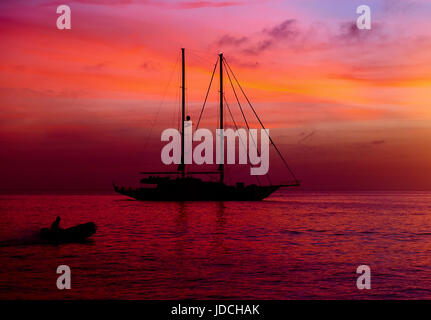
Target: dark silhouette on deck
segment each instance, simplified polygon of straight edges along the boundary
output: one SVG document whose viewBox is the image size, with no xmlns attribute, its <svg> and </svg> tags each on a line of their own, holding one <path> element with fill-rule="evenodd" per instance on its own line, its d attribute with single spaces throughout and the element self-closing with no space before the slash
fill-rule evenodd
<svg viewBox="0 0 431 320">
<path fill-rule="evenodd" d="M 61 220 L 60 216 L 57 216 L 56 220 L 52 223 L 51 227 L 51 231 L 53 232 L 57 232 L 63 229 L 60 228 L 60 222 Z"/>
</svg>

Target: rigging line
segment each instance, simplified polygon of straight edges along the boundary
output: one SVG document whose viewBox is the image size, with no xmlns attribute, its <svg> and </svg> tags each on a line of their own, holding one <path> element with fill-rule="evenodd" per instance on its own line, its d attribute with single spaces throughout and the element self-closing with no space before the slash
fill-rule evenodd
<svg viewBox="0 0 431 320">
<path fill-rule="evenodd" d="M 203 113 L 208 97 L 209 93 L 212 83 L 215 73 L 218 63 L 218 58 L 214 67 L 212 75 L 209 86 L 208 87 L 204 101 L 200 114 L 196 127 L 196 131 L 198 129 Z"/>
<path fill-rule="evenodd" d="M 232 120 L 235 127 L 238 132 L 238 127 L 235 121 L 232 113 L 226 98 L 225 95 L 223 97 Z M 247 147 L 246 147 L 242 138 L 240 134 L 238 134 L 239 139 L 241 142 L 245 150 L 247 150 Z M 257 175 L 255 176 L 258 183 L 259 185 L 260 183 L 260 181 L 258 176 Z M 247 157 L 249 162 L 250 162 L 250 160 L 248 152 L 247 153 Z"/>
<path fill-rule="evenodd" d="M 200 55 L 195 52 L 199 52 L 203 53 L 205 52 L 193 49 L 187 48 L 187 52 L 194 56 L 195 57 L 201 60 L 202 61 L 208 62 L 212 64 L 213 62 L 213 60 L 211 60 Z"/>
<path fill-rule="evenodd" d="M 176 100 L 177 106 L 176 111 L 176 115 L 173 115 L 175 120 L 177 121 L 177 128 L 180 133 L 181 131 L 181 112 L 182 106 L 181 102 L 182 96 L 181 80 L 182 74 L 183 73 L 179 72 L 177 74 L 177 79 L 176 79 L 178 86 L 176 90 Z"/>
<path fill-rule="evenodd" d="M 226 74 L 227 74 L 236 99 L 240 109 L 245 122 L 248 130 L 248 132 L 250 132 L 250 128 L 246 118 L 244 112 L 238 97 L 229 73 L 228 69 L 225 70 L 227 71 Z M 253 136 L 250 136 L 250 137 L 254 144 L 255 145 L 258 156 L 260 156 L 260 153 L 258 148 L 257 143 L 254 139 Z M 271 184 L 268 174 L 267 176 L 268 181 Z M 226 66 L 226 63 L 225 64 Z"/>
<path fill-rule="evenodd" d="M 243 109 L 240 102 L 235 89 L 232 82 L 230 77 L 229 72 L 226 72 L 227 74 L 232 88 L 236 99 L 240 109 L 246 125 L 249 132 L 250 132 L 250 128 L 247 120 L 243 111 Z M 257 144 L 254 140 L 254 138 L 252 138 L 253 142 L 255 145 L 258 154 L 260 157 L 260 155 L 259 151 L 257 147 Z"/>
<path fill-rule="evenodd" d="M 177 55 L 177 58 L 174 66 L 169 77 L 169 80 L 164 90 L 163 94 L 163 98 L 159 105 L 156 113 L 156 117 L 154 119 L 151 123 L 150 130 L 145 143 L 144 148 L 145 150 L 148 144 L 151 139 L 151 137 L 153 129 L 155 123 L 159 117 L 160 111 L 165 101 L 167 92 L 170 85 L 171 84 L 174 73 L 176 70 L 178 63 L 179 59 L 179 55 Z"/>
<path fill-rule="evenodd" d="M 175 99 L 174 106 L 176 107 L 175 112 L 175 114 L 172 114 L 173 118 L 172 123 L 177 122 L 177 128 L 180 133 L 180 122 L 181 115 L 180 117 L 181 111 L 181 72 L 178 72 L 177 75 L 176 80 L 176 84 L 179 84 L 177 88 L 176 86 Z"/>
<path fill-rule="evenodd" d="M 232 113 L 226 98 L 224 94 L 223 97 L 229 112 L 234 125 L 237 130 L 238 130 L 238 129 L 237 125 L 235 121 Z"/>
<path fill-rule="evenodd" d="M 260 124 L 265 131 L 265 128 L 263 124 L 252 105 L 239 82 L 225 58 L 223 58 L 225 65 L 227 65 L 241 91 L 246 99 L 249 105 Z M 267 134 L 269 139 L 271 143 L 272 144 L 285 165 L 289 172 L 292 176 L 294 178 L 295 182 L 299 182 L 295 175 L 281 153 L 268 133 Z"/>
<path fill-rule="evenodd" d="M 227 74 L 232 88 L 236 99 L 242 114 L 244 120 L 247 127 L 248 131 L 250 131 L 250 129 L 246 118 L 244 113 L 240 102 L 238 98 L 237 94 L 230 77 L 229 72 L 226 72 Z M 257 147 L 256 143 L 255 144 Z M 253 140 L 254 142 L 254 139 Z"/>
</svg>

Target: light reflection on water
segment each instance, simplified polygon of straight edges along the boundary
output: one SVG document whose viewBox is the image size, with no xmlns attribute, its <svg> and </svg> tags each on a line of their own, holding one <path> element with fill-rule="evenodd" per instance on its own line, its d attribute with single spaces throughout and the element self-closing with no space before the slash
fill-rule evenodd
<svg viewBox="0 0 431 320">
<path fill-rule="evenodd" d="M 431 193 L 298 193 L 280 192 L 263 202 L 138 202 L 114 195 L 60 195 L 0 196 L 0 209 L 2 220 L 0 227 L 0 298 L 58 299 L 62 298 L 101 299 L 293 299 L 431 298 Z M 37 235 L 39 228 L 50 225 L 57 215 L 62 216 L 62 226 L 66 227 L 93 220 L 98 226 L 97 233 L 89 243 L 54 246 L 38 243 Z M 56 267 L 61 264 L 68 264 L 72 270 L 72 290 L 59 291 L 56 287 Z M 372 290 L 359 291 L 356 287 L 356 267 L 362 264 L 370 265 L 372 273 Z"/>
</svg>

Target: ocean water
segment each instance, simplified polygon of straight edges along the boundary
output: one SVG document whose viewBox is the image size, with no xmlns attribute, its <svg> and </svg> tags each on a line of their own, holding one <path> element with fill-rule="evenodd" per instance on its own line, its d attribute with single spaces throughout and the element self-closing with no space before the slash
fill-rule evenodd
<svg viewBox="0 0 431 320">
<path fill-rule="evenodd" d="M 408 299 L 431 298 L 431 193 L 420 192 L 368 193 L 294 193 L 284 190 L 261 202 L 190 202 L 178 203 L 140 202 L 114 195 L 0 195 L 0 299 Z M 62 226 L 67 227 L 93 220 L 99 227 L 91 242 L 78 244 L 52 245 L 40 243 L 38 236 L 39 228 L 50 225 L 57 215 L 62 216 Z M 56 268 L 64 263 L 72 269 L 72 290 L 58 290 L 56 286 Z M 364 264 L 371 267 L 371 290 L 358 290 L 356 268 Z"/>
</svg>

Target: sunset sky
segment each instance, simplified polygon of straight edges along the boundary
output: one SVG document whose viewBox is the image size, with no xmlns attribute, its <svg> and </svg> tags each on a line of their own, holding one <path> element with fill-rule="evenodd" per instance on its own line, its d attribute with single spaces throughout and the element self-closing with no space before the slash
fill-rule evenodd
<svg viewBox="0 0 431 320">
<path fill-rule="evenodd" d="M 73 191 L 110 190 L 112 180 L 131 184 L 138 180 L 140 170 L 162 169 L 160 133 L 164 129 L 177 126 L 180 77 L 180 47 L 186 48 L 187 76 L 187 104 L 192 120 L 197 120 L 218 53 L 223 52 L 258 113 L 303 185 L 307 190 L 431 190 L 431 2 L 426 0 L 287 0 L 279 1 L 251 0 L 202 1 L 130 0 L 2 0 L 0 4 L 0 191 Z M 356 9 L 361 3 L 371 6 L 372 30 L 356 29 Z M 58 30 L 56 7 L 61 4 L 69 5 L 72 12 L 72 30 Z M 217 80 L 205 112 L 205 125 L 216 124 Z M 227 86 L 225 97 L 236 110 L 234 97 Z M 272 173 L 278 175 L 281 169 L 270 158 Z"/>
</svg>

